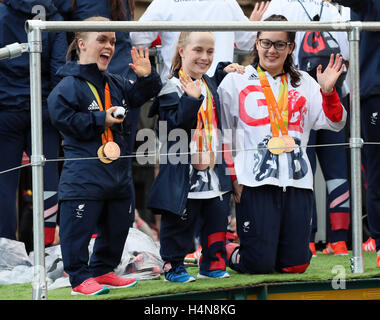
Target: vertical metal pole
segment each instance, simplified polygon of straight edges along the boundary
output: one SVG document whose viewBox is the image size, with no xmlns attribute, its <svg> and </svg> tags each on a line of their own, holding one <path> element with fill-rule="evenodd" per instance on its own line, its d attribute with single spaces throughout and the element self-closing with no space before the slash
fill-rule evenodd
<svg viewBox="0 0 380 320">
<path fill-rule="evenodd" d="M 360 125 L 360 91 L 359 52 L 360 27 L 357 26 L 352 28 L 349 35 L 350 47 L 350 67 L 351 77 L 350 100 L 350 142 L 351 164 L 351 184 L 352 212 L 352 246 L 351 269 L 353 273 L 364 273 L 364 265 L 362 247 L 362 194 L 361 190 L 362 186 L 361 181 L 361 149 L 363 142 L 361 138 Z"/>
<path fill-rule="evenodd" d="M 32 171 L 33 205 L 33 224 L 34 246 L 34 265 L 33 288 L 33 300 L 43 300 L 47 299 L 47 288 L 45 270 L 44 226 L 44 218 L 43 214 L 44 210 L 43 183 L 43 167 L 45 159 L 43 155 L 42 130 L 42 103 L 41 80 L 41 61 L 42 43 L 41 30 L 38 28 L 31 28 L 28 32 L 28 38 L 30 57 L 30 84 L 31 106 L 31 140 L 32 150 L 31 159 Z"/>
</svg>

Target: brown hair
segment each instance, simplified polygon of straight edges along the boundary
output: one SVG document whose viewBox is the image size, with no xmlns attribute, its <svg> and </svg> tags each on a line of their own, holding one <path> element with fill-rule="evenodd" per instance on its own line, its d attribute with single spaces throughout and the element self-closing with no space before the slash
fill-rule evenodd
<svg viewBox="0 0 380 320">
<path fill-rule="evenodd" d="M 73 41 L 70 44 L 67 51 L 66 56 L 66 61 L 70 60 L 70 58 L 75 61 L 79 60 L 80 50 L 78 44 L 78 40 L 81 39 L 86 39 L 88 31 L 86 32 L 75 32 Z M 109 19 L 104 17 L 98 16 L 94 16 L 96 17 L 91 17 L 84 20 L 82 21 L 109 21 Z"/>
<path fill-rule="evenodd" d="M 124 7 L 123 0 L 108 0 L 110 10 L 110 14 L 111 20 L 116 21 L 124 21 L 127 15 Z M 132 21 L 134 18 L 135 4 L 135 0 L 128 0 L 128 8 Z M 76 9 L 76 0 L 72 0 L 72 8 L 74 12 Z"/>
<path fill-rule="evenodd" d="M 283 66 L 285 73 L 289 73 L 291 81 L 292 86 L 294 87 L 298 87 L 300 82 L 301 74 L 295 67 L 294 65 L 292 53 L 287 56 Z M 255 42 L 251 56 L 252 56 L 252 64 L 257 64 L 259 61 L 259 57 L 256 45 L 256 42 Z M 265 21 L 288 21 L 284 16 L 280 15 L 271 15 L 271 16 L 264 20 Z M 295 45 L 295 40 L 296 32 L 284 31 L 287 33 L 288 37 L 288 41 L 291 42 Z M 257 38 L 258 40 L 261 32 L 262 31 L 258 31 L 257 34 Z"/>
<path fill-rule="evenodd" d="M 198 32 L 196 31 L 188 31 L 184 32 L 181 32 L 178 39 L 176 50 L 175 54 L 172 60 L 172 63 L 170 71 L 169 78 L 172 78 L 176 70 L 180 70 L 182 66 L 182 61 L 181 57 L 179 53 L 179 48 L 184 47 L 189 43 L 189 41 L 190 35 L 194 32 Z"/>
</svg>

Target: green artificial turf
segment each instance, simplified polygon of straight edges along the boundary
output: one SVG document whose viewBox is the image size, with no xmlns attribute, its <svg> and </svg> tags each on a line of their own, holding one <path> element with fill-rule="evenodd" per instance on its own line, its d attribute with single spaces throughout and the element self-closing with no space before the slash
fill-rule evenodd
<svg viewBox="0 0 380 320">
<path fill-rule="evenodd" d="M 231 278 L 219 279 L 215 280 L 211 279 L 201 279 L 191 283 L 180 284 L 165 282 L 162 274 L 160 280 L 139 281 L 137 285 L 131 288 L 121 289 L 111 289 L 109 294 L 97 296 L 70 296 L 71 288 L 63 288 L 48 291 L 48 300 L 115 300 L 124 299 L 147 298 L 162 295 L 167 295 L 179 293 L 211 291 L 219 289 L 247 287 L 263 283 L 305 281 L 324 281 L 332 279 L 337 275 L 336 270 L 336 266 L 344 266 L 346 280 L 353 279 L 373 278 L 380 277 L 380 268 L 376 268 L 376 254 L 363 252 L 365 264 L 364 273 L 360 274 L 351 272 L 350 267 L 350 259 L 351 255 L 343 256 L 323 255 L 319 253 L 317 257 L 312 258 L 309 268 L 302 274 L 288 274 L 278 273 L 266 275 L 255 275 L 239 274 L 232 270 L 228 269 L 231 275 Z M 0 300 L 32 300 L 32 284 L 28 284 L 4 285 L 0 285 Z M 196 276 L 198 269 L 197 267 L 189 267 L 188 272 Z M 342 268 L 338 267 L 341 273 Z"/>
</svg>

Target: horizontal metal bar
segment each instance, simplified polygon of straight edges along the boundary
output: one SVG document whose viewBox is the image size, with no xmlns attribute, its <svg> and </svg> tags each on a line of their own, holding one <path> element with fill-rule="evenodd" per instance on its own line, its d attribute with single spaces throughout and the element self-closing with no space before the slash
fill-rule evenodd
<svg viewBox="0 0 380 320">
<path fill-rule="evenodd" d="M 349 31 L 356 27 L 368 31 L 380 31 L 380 22 L 362 22 L 358 21 L 354 22 L 309 22 L 255 21 L 239 22 L 241 21 L 207 21 L 209 22 L 199 21 L 139 21 L 54 21 L 28 20 L 25 25 L 26 31 L 34 28 L 38 28 L 46 32 L 60 32 L 69 31 L 73 32 L 82 31 L 159 31 L 187 31 L 191 30 L 202 31 L 250 31 L 277 30 L 298 31 L 307 30 L 330 31 Z"/>
</svg>

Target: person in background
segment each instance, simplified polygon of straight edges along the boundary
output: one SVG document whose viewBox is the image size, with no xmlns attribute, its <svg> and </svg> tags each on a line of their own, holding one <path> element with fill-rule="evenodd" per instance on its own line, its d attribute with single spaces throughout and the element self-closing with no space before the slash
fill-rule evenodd
<svg viewBox="0 0 380 320">
<path fill-rule="evenodd" d="M 136 74 L 136 80 L 132 85 L 127 78 L 107 72 L 107 68 L 114 54 L 116 41 L 115 32 L 77 32 L 69 48 L 69 61 L 57 72 L 63 78 L 48 96 L 49 114 L 53 124 L 60 132 L 64 140 L 63 148 L 65 158 L 77 158 L 98 157 L 98 159 L 83 161 L 66 161 L 63 166 L 59 187 L 60 219 L 60 235 L 62 255 L 65 271 L 68 272 L 73 294 L 95 295 L 109 292 L 108 287 L 130 287 L 136 285 L 137 280 L 118 277 L 113 271 L 120 262 L 126 239 L 133 222 L 130 164 L 125 157 L 129 149 L 125 133 L 127 127 L 125 110 L 139 107 L 146 101 L 157 94 L 161 88 L 161 81 L 157 72 L 151 67 L 148 50 L 132 48 L 132 62 L 130 66 Z M 92 255 L 89 261 L 88 245 L 95 229 L 97 234 Z M 110 21 L 103 17 L 92 17 L 85 21 Z M 121 118 L 113 113 L 121 110 Z"/>
<path fill-rule="evenodd" d="M 310 226 L 312 215 L 313 193 L 313 175 L 305 148 L 309 138 L 310 130 L 327 129 L 338 131 L 344 128 L 347 114 L 340 101 L 334 86 L 343 69 L 341 55 L 331 56 L 327 68 L 322 72 L 321 64 L 317 70 L 318 84 L 308 73 L 298 70 L 294 67 L 292 55 L 296 33 L 280 31 L 264 31 L 258 32 L 253 51 L 252 64 L 247 66 L 244 74 L 230 73 L 223 80 L 217 89 L 222 109 L 221 121 L 226 145 L 237 151 L 233 162 L 236 175 L 233 183 L 236 206 L 237 230 L 241 245 L 232 242 L 226 245 L 230 267 L 240 273 L 270 273 L 274 272 L 301 273 L 308 268 L 312 255 L 309 248 Z M 286 17 L 279 15 L 272 15 L 264 21 L 287 21 Z M 230 130 L 236 142 L 227 140 Z"/>
<path fill-rule="evenodd" d="M 30 158 L 31 152 L 30 84 L 29 55 L 25 53 L 19 57 L 0 61 L 0 147 L 2 151 L 0 162 L 0 171 L 11 169 L 21 165 L 24 150 Z M 65 64 L 65 53 L 67 49 L 67 41 L 64 33 L 44 32 L 42 36 L 41 70 L 42 106 L 43 153 L 46 159 L 58 159 L 60 145 L 59 134 L 50 121 L 47 108 L 47 98 L 51 90 L 60 80 L 56 73 L 59 67 Z M 0 4 L 0 48 L 16 42 L 27 43 L 27 34 L 25 30 L 25 21 L 29 19 L 41 19 L 59 21 L 63 19 L 51 0 L 2 0 Z M 17 220 L 16 195 L 19 182 L 20 170 L 14 170 L 0 175 L 0 237 L 16 240 Z M 46 162 L 43 167 L 44 173 L 44 207 L 45 245 L 50 245 L 54 243 L 58 208 L 57 192 L 59 175 L 57 162 Z"/>
<path fill-rule="evenodd" d="M 378 115 L 380 111 L 380 62 L 378 50 L 380 43 L 380 36 L 379 32 L 374 32 L 362 31 L 360 35 L 360 100 L 361 132 L 364 142 L 373 142 L 378 143 L 380 140 L 379 119 Z M 368 144 L 363 146 L 362 155 L 367 187 L 366 194 L 366 206 L 369 230 L 371 236 L 363 246 L 366 251 L 377 251 L 377 267 L 380 267 L 380 171 L 378 166 L 380 154 L 378 146 L 374 144 Z M 337 3 L 351 9 L 351 21 L 380 21 L 380 2 L 376 0 L 333 0 Z"/>
</svg>

